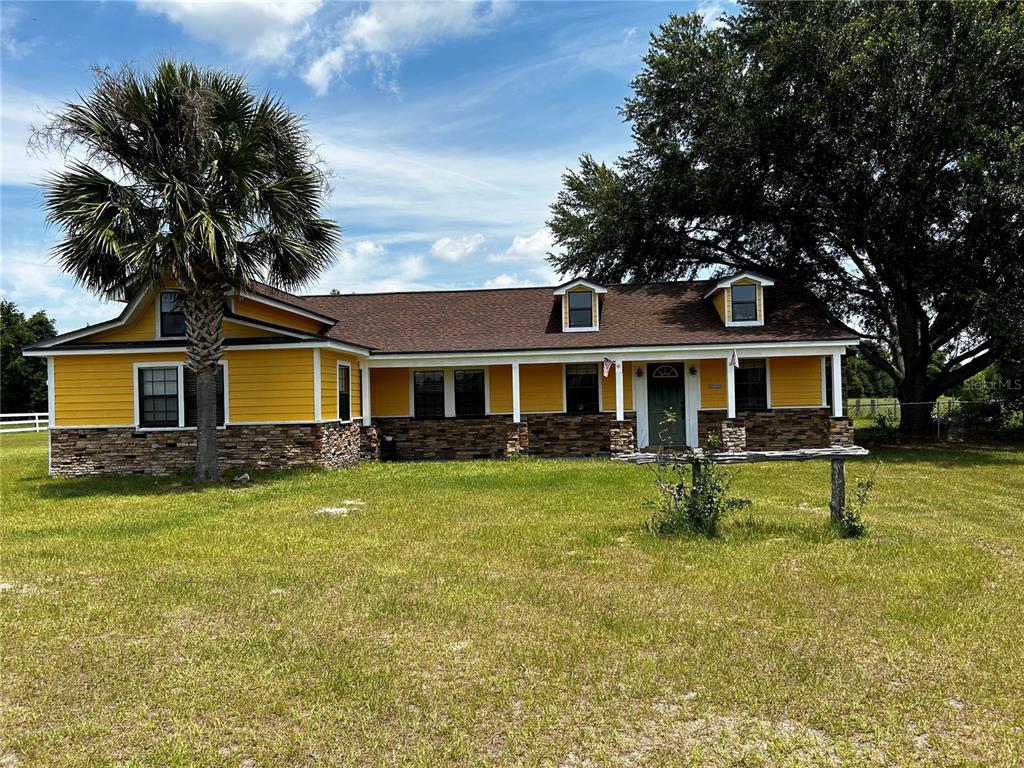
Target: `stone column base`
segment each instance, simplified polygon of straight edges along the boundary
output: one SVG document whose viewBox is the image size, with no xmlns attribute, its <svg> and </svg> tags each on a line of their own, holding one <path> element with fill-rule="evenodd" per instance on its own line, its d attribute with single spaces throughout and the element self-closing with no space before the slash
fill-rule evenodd
<svg viewBox="0 0 1024 768">
<path fill-rule="evenodd" d="M 611 422 L 610 431 L 610 452 L 614 456 L 635 452 L 636 446 L 634 424 L 632 420 L 615 420 Z"/>
<path fill-rule="evenodd" d="M 847 417 L 836 417 L 831 419 L 829 429 L 832 446 L 850 446 L 854 445 L 854 427 L 851 419 Z"/>
<path fill-rule="evenodd" d="M 506 457 L 514 457 L 527 454 L 529 449 L 529 430 L 527 422 L 510 422 L 506 428 L 506 442 L 505 453 Z"/>
<path fill-rule="evenodd" d="M 746 450 L 746 426 L 738 425 L 728 420 L 723 420 L 721 424 L 721 450 L 728 452 L 739 452 Z"/>
<path fill-rule="evenodd" d="M 376 425 L 372 424 L 368 426 L 361 426 L 360 431 L 359 456 L 361 460 L 368 461 L 378 461 L 380 457 L 380 438 L 378 429 Z"/>
</svg>

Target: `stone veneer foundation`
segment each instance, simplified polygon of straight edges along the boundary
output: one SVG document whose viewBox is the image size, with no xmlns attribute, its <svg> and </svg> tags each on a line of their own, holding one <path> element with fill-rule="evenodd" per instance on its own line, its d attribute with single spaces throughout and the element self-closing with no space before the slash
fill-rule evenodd
<svg viewBox="0 0 1024 768">
<path fill-rule="evenodd" d="M 553 457 L 577 457 L 606 456 L 613 452 L 628 452 L 635 447 L 633 418 L 618 423 L 612 414 L 539 414 L 526 416 L 519 424 L 512 423 L 510 416 L 489 416 L 480 418 L 444 419 L 381 418 L 375 419 L 381 437 L 394 440 L 397 460 L 430 460 L 488 458 L 498 458 L 510 455 L 523 455 Z"/>
<path fill-rule="evenodd" d="M 588 457 L 621 454 L 635 450 L 635 414 L 620 422 L 611 414 L 532 414 L 516 425 L 508 415 L 472 419 L 441 419 L 379 418 L 368 428 L 356 423 L 265 425 L 233 425 L 217 432 L 221 468 L 289 469 L 313 467 L 340 468 L 380 458 L 380 441 L 385 436 L 393 439 L 398 460 L 474 459 L 524 455 L 550 457 Z M 132 428 L 60 428 L 50 431 L 51 475 L 66 476 L 143 474 L 170 475 L 193 470 L 197 437 L 194 430 L 136 430 Z M 828 409 L 778 409 L 764 412 L 739 412 L 735 420 L 727 420 L 723 411 L 700 411 L 698 427 L 702 442 L 710 432 L 722 436 L 725 450 L 780 450 L 853 444 L 853 427 L 848 417 L 833 418 Z"/>
<path fill-rule="evenodd" d="M 817 409 L 777 409 L 766 411 L 740 411 L 734 420 L 727 419 L 724 411 L 700 411 L 698 415 L 698 434 L 702 444 L 711 433 L 722 436 L 725 450 L 789 450 L 838 446 L 848 446 L 853 444 L 853 425 L 848 417 L 832 417 L 829 408 Z"/>
<path fill-rule="evenodd" d="M 376 427 L 363 428 L 357 423 L 312 423 L 279 425 L 231 425 L 217 432 L 221 468 L 287 469 L 313 467 L 341 468 L 353 465 L 359 461 L 376 459 L 378 450 Z M 197 439 L 195 430 L 136 430 L 132 428 L 58 428 L 50 431 L 50 474 L 57 476 L 115 475 L 169 475 L 190 471 L 194 468 Z"/>
</svg>

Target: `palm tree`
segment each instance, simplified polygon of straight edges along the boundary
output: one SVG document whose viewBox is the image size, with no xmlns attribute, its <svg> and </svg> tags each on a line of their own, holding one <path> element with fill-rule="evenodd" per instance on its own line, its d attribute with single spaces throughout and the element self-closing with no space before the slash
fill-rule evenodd
<svg viewBox="0 0 1024 768">
<path fill-rule="evenodd" d="M 326 178 L 302 120 L 269 95 L 256 96 L 241 76 L 165 59 L 148 75 L 127 67 L 118 70 L 96 69 L 94 89 L 76 102 L 66 103 L 32 139 L 37 146 L 81 153 L 43 182 L 46 217 L 63 230 L 53 257 L 86 288 L 108 297 L 123 297 L 173 278 L 182 287 L 188 365 L 197 379 L 197 448 L 195 478 L 204 482 L 219 478 L 216 424 L 216 373 L 223 349 L 222 324 L 226 294 L 260 280 L 289 289 L 310 281 L 331 263 L 341 234 L 337 224 L 320 216 L 320 206 L 327 191 Z"/>
</svg>

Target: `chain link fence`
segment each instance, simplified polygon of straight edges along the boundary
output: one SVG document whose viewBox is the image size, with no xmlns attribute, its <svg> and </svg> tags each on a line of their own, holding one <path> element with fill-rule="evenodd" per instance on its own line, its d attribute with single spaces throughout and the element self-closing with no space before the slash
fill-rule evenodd
<svg viewBox="0 0 1024 768">
<path fill-rule="evenodd" d="M 930 414 L 930 437 L 938 441 L 962 441 L 982 439 L 1024 440 L 1024 425 L 1021 411 L 1004 400 L 965 400 L 944 398 L 935 402 L 910 403 L 906 405 L 927 408 Z M 847 400 L 848 416 L 852 419 L 855 429 L 866 437 L 882 438 L 898 435 L 901 422 L 901 404 L 894 398 L 856 398 Z"/>
</svg>

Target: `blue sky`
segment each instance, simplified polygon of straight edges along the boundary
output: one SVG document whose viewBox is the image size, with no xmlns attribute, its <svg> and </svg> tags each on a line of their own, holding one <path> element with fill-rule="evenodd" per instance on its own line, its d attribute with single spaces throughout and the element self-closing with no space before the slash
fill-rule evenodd
<svg viewBox="0 0 1024 768">
<path fill-rule="evenodd" d="M 671 14 L 697 11 L 698 3 L 585 3 L 439 2 L 433 3 L 205 2 L 198 0 L 83 3 L 5 3 L 2 7 L 0 243 L 0 293 L 29 311 L 46 308 L 62 331 L 111 317 L 119 310 L 78 288 L 49 261 L 49 248 L 60 233 L 44 225 L 36 182 L 62 159 L 28 154 L 25 144 L 31 125 L 41 123 L 43 112 L 90 88 L 90 65 L 147 64 L 167 54 L 246 73 L 253 87 L 280 95 L 295 111 L 304 114 L 334 181 L 326 213 L 340 222 L 345 235 L 338 261 L 310 290 L 377 291 L 551 284 L 557 277 L 543 258 L 554 246 L 544 224 L 563 172 L 584 151 L 609 161 L 629 147 L 629 131 L 617 115 L 652 31 Z M 704 2 L 699 9 L 712 24 L 722 5 Z"/>
</svg>

